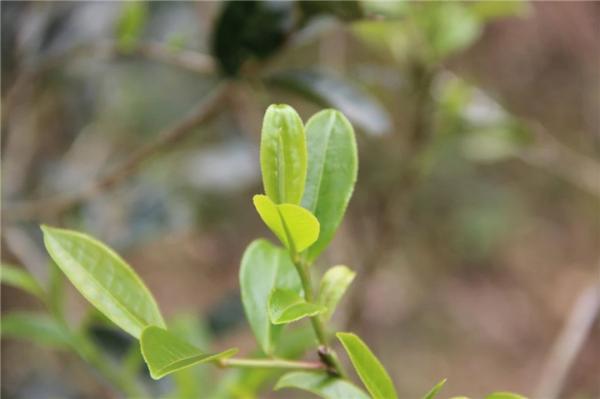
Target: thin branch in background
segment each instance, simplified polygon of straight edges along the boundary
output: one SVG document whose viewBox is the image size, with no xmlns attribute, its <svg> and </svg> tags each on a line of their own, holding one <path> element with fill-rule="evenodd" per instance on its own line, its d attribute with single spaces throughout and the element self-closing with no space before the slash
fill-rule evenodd
<svg viewBox="0 0 600 399">
<path fill-rule="evenodd" d="M 195 128 L 209 119 L 216 113 L 228 93 L 230 85 L 229 83 L 223 83 L 216 88 L 207 96 L 201 102 L 188 116 L 159 133 L 155 140 L 141 147 L 107 174 L 75 193 L 47 198 L 43 198 L 12 204 L 7 204 L 2 211 L 2 216 L 8 221 L 37 219 L 41 216 L 59 214 L 81 203 L 114 186 L 136 171 L 144 161 L 183 138 Z"/>
<path fill-rule="evenodd" d="M 577 299 L 563 328 L 553 346 L 541 376 L 539 384 L 533 397 L 541 399 L 555 399 L 559 398 L 569 373 L 573 366 L 576 358 L 591 331 L 600 311 L 600 281 L 582 290 Z"/>
<path fill-rule="evenodd" d="M 591 158 L 579 153 L 562 143 L 549 133 L 542 127 L 537 124 L 533 126 L 536 142 L 527 149 L 518 154 L 517 157 L 527 164 L 540 168 L 562 178 L 577 187 L 600 198 L 600 163 Z"/>
</svg>

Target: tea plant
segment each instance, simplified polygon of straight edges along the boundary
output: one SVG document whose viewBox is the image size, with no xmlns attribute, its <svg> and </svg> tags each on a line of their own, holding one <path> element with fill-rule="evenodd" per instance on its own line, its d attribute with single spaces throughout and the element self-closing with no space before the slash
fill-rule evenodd
<svg viewBox="0 0 600 399">
<path fill-rule="evenodd" d="M 337 110 L 324 110 L 312 116 L 305 126 L 294 109 L 286 105 L 272 105 L 267 110 L 263 122 L 260 151 L 260 161 L 265 194 L 254 195 L 253 203 L 261 219 L 277 238 L 280 246 L 262 238 L 250 243 L 242 257 L 239 278 L 244 310 L 260 350 L 256 358 L 236 358 L 237 348 L 230 348 L 216 353 L 205 352 L 168 327 L 153 296 L 131 267 L 115 252 L 89 235 L 42 225 L 45 246 L 54 262 L 75 287 L 94 307 L 115 324 L 140 342 L 141 351 L 152 379 L 160 379 L 170 374 L 193 366 L 209 363 L 222 368 L 269 369 L 283 372 L 273 389 L 294 388 L 307 391 L 327 399 L 397 398 L 396 387 L 385 368 L 361 338 L 349 332 L 332 333 L 329 322 L 340 300 L 354 279 L 355 273 L 345 265 L 335 265 L 325 272 L 315 290 L 313 263 L 328 246 L 341 222 L 353 191 L 358 169 L 357 149 L 353 128 L 344 115 Z M 66 323 L 54 324 L 4 318 L 3 332 L 14 336 L 28 329 L 28 335 L 58 346 L 69 346 L 95 366 L 127 396 L 138 397 L 148 395 L 126 380 L 133 377 L 116 373 L 104 363 L 84 336 L 69 331 Z M 280 339 L 285 327 L 303 319 L 309 319 L 317 343 L 313 346 L 316 362 L 281 356 Z M 48 305 L 52 318 L 64 320 L 53 304 L 52 295 L 21 269 L 4 265 L 2 275 L 3 282 L 21 288 L 38 297 Z M 351 381 L 332 345 L 334 335 L 344 349 L 366 392 Z M 493 393 L 487 399 L 515 399 L 521 396 L 508 393 Z M 444 385 L 444 379 L 423 397 L 433 399 Z M 200 397 L 212 397 L 209 391 Z"/>
</svg>

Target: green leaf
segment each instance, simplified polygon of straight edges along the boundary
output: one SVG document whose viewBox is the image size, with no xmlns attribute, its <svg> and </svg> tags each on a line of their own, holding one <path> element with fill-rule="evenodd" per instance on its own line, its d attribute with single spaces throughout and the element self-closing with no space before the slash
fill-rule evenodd
<svg viewBox="0 0 600 399">
<path fill-rule="evenodd" d="M 300 253 L 313 244 L 319 236 L 320 226 L 319 222 L 315 216 L 305 209 L 299 206 L 290 204 L 276 204 L 268 197 L 264 195 L 254 195 L 253 201 L 257 211 L 264 222 L 286 247 L 294 253 Z"/>
<path fill-rule="evenodd" d="M 6 264 L 2 264 L 0 268 L 0 281 L 4 284 L 20 289 L 44 301 L 45 299 L 45 293 L 43 289 L 31 274 L 22 268 Z"/>
<path fill-rule="evenodd" d="M 485 399 L 527 399 L 526 397 L 521 395 L 509 392 L 495 392 L 486 396 Z"/>
<path fill-rule="evenodd" d="M 358 165 L 357 149 L 354 132 L 350 123 L 341 112 L 333 110 L 324 110 L 311 117 L 306 126 L 306 130 L 308 146 L 308 169 L 305 190 L 302 202 L 302 206 L 313 213 L 320 222 L 320 232 L 318 240 L 308 251 L 308 260 L 314 260 L 329 244 L 342 220 L 353 191 L 357 177 Z"/>
<path fill-rule="evenodd" d="M 140 341 L 142 353 L 150 371 L 152 379 L 159 379 L 171 373 L 191 366 L 210 362 L 214 362 L 234 355 L 238 351 L 235 347 L 219 353 L 213 354 L 202 353 L 199 349 L 174 335 L 167 330 L 154 326 L 149 326 L 143 330 Z"/>
<path fill-rule="evenodd" d="M 268 304 L 271 293 L 275 288 L 288 289 L 301 293 L 301 282 L 288 253 L 284 249 L 277 247 L 265 240 L 255 240 L 247 248 L 242 258 L 239 279 L 240 277 L 241 296 L 246 316 L 260 346 L 266 354 L 273 354 L 282 326 L 271 324 L 268 312 Z"/>
<path fill-rule="evenodd" d="M 307 391 L 326 399 L 369 399 L 369 396 L 360 389 L 348 381 L 343 379 L 333 377 L 323 373 L 299 372 L 292 372 L 286 374 L 281 377 L 274 388 L 276 390 L 284 388 L 295 388 Z"/>
<path fill-rule="evenodd" d="M 322 316 L 324 320 L 330 319 L 334 312 L 341 298 L 355 277 L 356 273 L 351 270 L 347 267 L 342 265 L 338 265 L 329 269 L 324 275 L 320 284 L 319 295 L 319 299 L 318 303 L 324 306 L 327 310 Z"/>
<path fill-rule="evenodd" d="M 307 302 L 299 295 L 294 291 L 283 289 L 275 289 L 272 293 L 269 300 L 269 311 L 270 319 L 273 324 L 285 324 L 307 317 L 314 316 L 324 312 L 326 308 L 317 304 Z"/>
<path fill-rule="evenodd" d="M 146 2 L 142 1 L 132 1 L 124 3 L 122 14 L 119 19 L 117 29 L 118 43 L 121 49 L 126 51 L 132 49 L 137 43 L 142 33 L 148 14 L 148 8 Z"/>
<path fill-rule="evenodd" d="M 3 338 L 25 339 L 33 341 L 41 345 L 59 348 L 69 347 L 70 341 L 68 333 L 53 319 L 49 316 L 45 314 L 29 312 L 15 312 L 4 315 L 1 319 L 0 328 L 0 333 Z"/>
<path fill-rule="evenodd" d="M 379 100 L 363 89 L 358 87 L 354 83 L 336 75 L 317 70 L 289 70 L 272 75 L 269 79 L 269 83 L 280 88 L 299 94 L 321 106 L 339 109 L 358 127 L 371 134 L 380 135 L 388 133 L 392 128 L 392 121 L 388 113 Z"/>
<path fill-rule="evenodd" d="M 423 398 L 424 399 L 434 399 L 441 390 L 446 382 L 448 380 L 444 379 L 443 380 L 436 384 Z"/>
<path fill-rule="evenodd" d="M 386 370 L 380 362 L 361 339 L 354 334 L 339 332 L 336 335 L 344 347 L 357 373 L 367 389 L 374 399 L 393 399 L 397 398 L 396 390 L 392 381 Z"/>
<path fill-rule="evenodd" d="M 107 246 L 87 235 L 73 231 L 42 226 L 46 248 L 52 258 L 67 277 L 83 296 L 102 313 L 118 326 L 138 339 L 144 327 L 153 325 L 163 327 L 165 326 L 161 313 L 152 295 L 139 277 L 134 271 L 123 259 Z"/>
<path fill-rule="evenodd" d="M 282 105 L 271 105 L 266 111 L 263 121 L 260 149 L 260 159 L 264 189 L 267 196 L 274 202 L 278 204 L 282 203 L 299 204 L 303 195 L 307 169 L 307 147 L 303 124 L 301 118 L 291 106 L 280 104 Z"/>
</svg>

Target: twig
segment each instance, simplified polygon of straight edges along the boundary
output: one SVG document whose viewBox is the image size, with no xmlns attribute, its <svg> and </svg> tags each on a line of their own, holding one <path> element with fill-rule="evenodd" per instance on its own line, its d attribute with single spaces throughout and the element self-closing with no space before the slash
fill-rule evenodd
<svg viewBox="0 0 600 399">
<path fill-rule="evenodd" d="M 155 140 L 140 148 L 106 175 L 75 193 L 48 198 L 43 198 L 12 204 L 7 204 L 2 211 L 3 218 L 10 221 L 21 220 L 30 220 L 43 215 L 49 215 L 61 213 L 93 197 L 99 193 L 114 186 L 136 171 L 142 163 L 162 149 L 177 142 L 196 127 L 210 118 L 218 110 L 219 106 L 226 96 L 230 83 L 224 83 L 219 86 L 200 103 L 193 112 L 183 119 L 159 133 Z"/>
<path fill-rule="evenodd" d="M 600 311 L 600 283 L 595 283 L 582 291 L 572 309 L 568 319 L 553 346 L 541 376 L 539 384 L 533 397 L 541 399 L 557 399 L 562 391 L 570 370 L 576 358 L 587 338 Z"/>
<path fill-rule="evenodd" d="M 327 371 L 327 366 L 320 362 L 296 361 L 281 359 L 253 359 L 231 358 L 219 360 L 218 365 L 221 367 L 252 368 L 263 368 L 296 370 L 319 371 Z"/>
<path fill-rule="evenodd" d="M 600 197 L 600 163 L 577 152 L 562 143 L 549 133 L 541 126 L 536 124 L 533 128 L 537 142 L 528 149 L 517 154 L 517 157 L 527 164 L 543 169 L 564 179 L 579 188 L 596 196 Z"/>
</svg>

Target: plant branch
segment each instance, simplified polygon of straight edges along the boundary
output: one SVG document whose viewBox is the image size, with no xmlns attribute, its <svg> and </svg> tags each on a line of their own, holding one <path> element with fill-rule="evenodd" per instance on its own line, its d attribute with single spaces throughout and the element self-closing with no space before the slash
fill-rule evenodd
<svg viewBox="0 0 600 399">
<path fill-rule="evenodd" d="M 321 359 L 333 373 L 344 377 L 345 373 L 341 364 L 335 352 L 329 345 L 326 330 L 321 318 L 320 315 L 316 315 L 309 318 L 316 336 L 320 344 L 318 351 L 319 356 Z M 307 302 L 314 302 L 314 295 L 309 270 L 309 265 L 304 261 L 300 260 L 300 256 L 297 254 L 293 254 L 292 259 L 293 263 L 298 273 L 304 290 L 305 298 Z"/>
<path fill-rule="evenodd" d="M 227 359 L 222 359 L 217 363 L 221 367 L 250 368 L 261 368 L 280 369 L 295 370 L 318 371 L 325 371 L 328 369 L 326 365 L 320 362 L 296 361 L 281 359 L 256 359 L 234 358 L 229 358 Z"/>
<path fill-rule="evenodd" d="M 228 92 L 230 83 L 221 83 L 214 91 L 204 98 L 200 104 L 187 116 L 178 122 L 159 133 L 155 140 L 148 143 L 132 153 L 129 157 L 119 164 L 110 172 L 77 192 L 66 195 L 27 201 L 14 204 L 7 204 L 1 213 L 5 220 L 31 220 L 43 215 L 59 214 L 75 206 L 116 185 L 133 173 L 148 159 L 163 149 L 179 141 L 199 125 L 205 122 L 215 114 Z"/>
<path fill-rule="evenodd" d="M 565 382 L 577 356 L 591 331 L 600 311 L 600 281 L 585 288 L 578 297 L 563 328 L 553 346 L 546 364 L 542 372 L 541 378 L 534 397 L 538 398 L 553 399 L 560 397 Z"/>
</svg>

